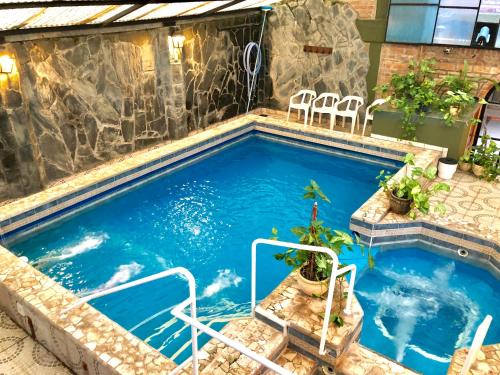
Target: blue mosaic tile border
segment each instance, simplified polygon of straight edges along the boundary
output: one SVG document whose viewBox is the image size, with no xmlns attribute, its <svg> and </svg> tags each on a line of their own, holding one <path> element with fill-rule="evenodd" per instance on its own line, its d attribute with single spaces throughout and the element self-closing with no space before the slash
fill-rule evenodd
<svg viewBox="0 0 500 375">
<path fill-rule="evenodd" d="M 377 231 L 395 229 L 424 228 L 439 233 L 447 235 L 487 247 L 489 247 L 500 253 L 500 246 L 492 241 L 465 233 L 429 223 L 420 221 L 416 221 L 401 223 L 371 224 L 355 218 L 351 218 L 350 223 L 353 225 L 367 229 L 371 231 Z M 381 242 L 380 239 L 384 239 L 384 243 L 390 241 L 391 237 L 399 237 L 406 234 L 403 233 L 398 236 L 381 236 L 373 237 L 373 241 Z M 460 246 L 442 240 L 434 239 L 435 241 L 439 241 L 459 248 Z M 408 236 L 414 236 L 413 234 Z"/>
<path fill-rule="evenodd" d="M 30 210 L 24 212 L 0 222 L 0 229 L 4 238 L 8 238 L 20 232 L 37 226 L 47 221 L 63 215 L 76 208 L 136 183 L 155 174 L 174 167 L 213 148 L 222 146 L 254 131 L 257 125 L 261 129 L 260 133 L 267 134 L 266 130 L 281 131 L 281 136 L 269 132 L 272 136 L 286 138 L 299 142 L 331 149 L 336 149 L 349 154 L 359 154 L 366 150 L 376 151 L 387 155 L 390 160 L 394 161 L 395 156 L 402 158 L 405 152 L 366 145 L 359 142 L 349 141 L 339 138 L 306 132 L 263 122 L 250 122 L 234 129 L 200 142 L 168 154 L 140 166 L 101 181 Z M 314 140 L 334 142 L 339 145 L 335 147 L 314 143 Z M 354 151 L 342 148 L 342 144 L 357 147 L 360 151 Z M 76 202 L 67 207 L 58 208 L 74 198 Z M 383 157 L 366 154 L 369 158 L 383 160 Z M 93 191 L 97 191 L 89 197 L 78 199 L 84 195 Z M 130 181 L 126 180 L 129 175 L 140 174 Z M 295 138 L 298 136 L 306 137 L 312 141 L 306 141 Z M 110 185 L 110 187 L 101 192 L 95 190 L 103 188 Z M 194 151 L 198 151 L 193 155 L 181 156 Z M 177 161 L 168 162 L 177 157 L 182 157 Z M 22 221 L 26 221 L 21 224 L 15 225 Z"/>
</svg>

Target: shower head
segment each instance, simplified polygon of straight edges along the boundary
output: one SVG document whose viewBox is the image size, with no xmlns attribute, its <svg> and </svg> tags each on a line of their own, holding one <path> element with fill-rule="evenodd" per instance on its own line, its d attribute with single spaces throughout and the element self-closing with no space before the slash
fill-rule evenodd
<svg viewBox="0 0 500 375">
<path fill-rule="evenodd" d="M 263 10 L 265 12 L 271 11 L 273 9 L 272 6 L 261 6 L 261 10 Z"/>
</svg>

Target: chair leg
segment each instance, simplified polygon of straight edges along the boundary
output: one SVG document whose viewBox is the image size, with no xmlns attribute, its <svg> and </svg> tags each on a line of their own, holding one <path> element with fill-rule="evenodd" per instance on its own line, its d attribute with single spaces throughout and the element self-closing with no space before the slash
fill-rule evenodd
<svg viewBox="0 0 500 375">
<path fill-rule="evenodd" d="M 342 116 L 342 127 L 345 128 L 345 116 Z"/>
<path fill-rule="evenodd" d="M 314 109 L 312 109 L 311 114 L 310 122 L 309 125 L 312 126 L 314 119 L 314 113 L 315 115 Z"/>
<path fill-rule="evenodd" d="M 356 119 L 357 118 L 353 117 L 351 119 L 351 134 L 355 133 L 354 132 L 355 127 L 356 123 Z"/>
<path fill-rule="evenodd" d="M 300 111 L 301 111 L 299 108 L 298 113 L 298 119 L 299 121 L 301 116 Z"/>
<path fill-rule="evenodd" d="M 336 116 L 334 112 L 332 115 L 331 113 L 330 122 L 330 130 L 333 131 L 336 120 Z"/>
<path fill-rule="evenodd" d="M 357 128 L 359 131 L 360 125 L 360 121 L 359 114 L 356 115 Z"/>
<path fill-rule="evenodd" d="M 286 119 L 287 123 L 289 120 L 291 109 L 290 105 L 288 109 L 287 120 Z"/>
<path fill-rule="evenodd" d="M 307 127 L 308 121 L 308 117 L 309 111 L 307 110 L 305 110 L 304 121 L 304 126 Z"/>
<path fill-rule="evenodd" d="M 367 122 L 368 120 L 366 116 L 365 118 L 362 130 L 362 136 L 364 136 L 366 128 Z"/>
<path fill-rule="evenodd" d="M 319 116 L 319 123 L 321 126 L 322 118 L 322 114 L 320 111 Z"/>
</svg>

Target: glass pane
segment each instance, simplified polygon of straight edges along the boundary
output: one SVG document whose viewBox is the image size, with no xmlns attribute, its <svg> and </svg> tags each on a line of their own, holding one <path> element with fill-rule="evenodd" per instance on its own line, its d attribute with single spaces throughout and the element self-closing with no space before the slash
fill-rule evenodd
<svg viewBox="0 0 500 375">
<path fill-rule="evenodd" d="M 480 8 L 478 18 L 478 22 L 491 23 L 500 23 L 500 0 L 483 0 Z"/>
<path fill-rule="evenodd" d="M 392 5 L 390 11 L 386 40 L 390 42 L 423 43 L 431 43 L 437 10 L 437 6 L 400 6 Z"/>
<path fill-rule="evenodd" d="M 441 0 L 440 6 L 444 6 L 463 7 L 478 7 L 480 2 L 479 0 Z"/>
<path fill-rule="evenodd" d="M 438 16 L 434 39 L 434 43 L 439 44 L 462 45 L 470 45 L 476 18 L 477 10 L 473 9 L 445 8 L 441 8 Z"/>
</svg>

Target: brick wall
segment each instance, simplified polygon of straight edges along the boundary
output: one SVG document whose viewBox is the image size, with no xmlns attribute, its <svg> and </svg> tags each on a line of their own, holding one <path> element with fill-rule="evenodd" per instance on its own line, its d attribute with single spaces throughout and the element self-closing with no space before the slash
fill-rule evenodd
<svg viewBox="0 0 500 375">
<path fill-rule="evenodd" d="M 403 73 L 407 71 L 407 65 L 410 59 L 434 58 L 437 62 L 438 77 L 451 73 L 456 73 L 462 68 L 464 60 L 468 60 L 470 76 L 485 76 L 500 81 L 500 51 L 496 50 L 484 50 L 461 48 L 453 48 L 449 54 L 443 53 L 444 47 L 438 46 L 417 46 L 397 44 L 384 44 L 382 48 L 378 79 L 378 84 L 389 82 L 390 78 L 393 73 Z M 485 83 L 480 89 L 480 94 L 484 96 L 491 87 L 491 83 Z"/>
<path fill-rule="evenodd" d="M 375 17 L 376 12 L 377 0 L 348 0 L 347 2 L 355 9 L 358 14 L 358 18 L 363 19 L 374 19 Z"/>
</svg>

